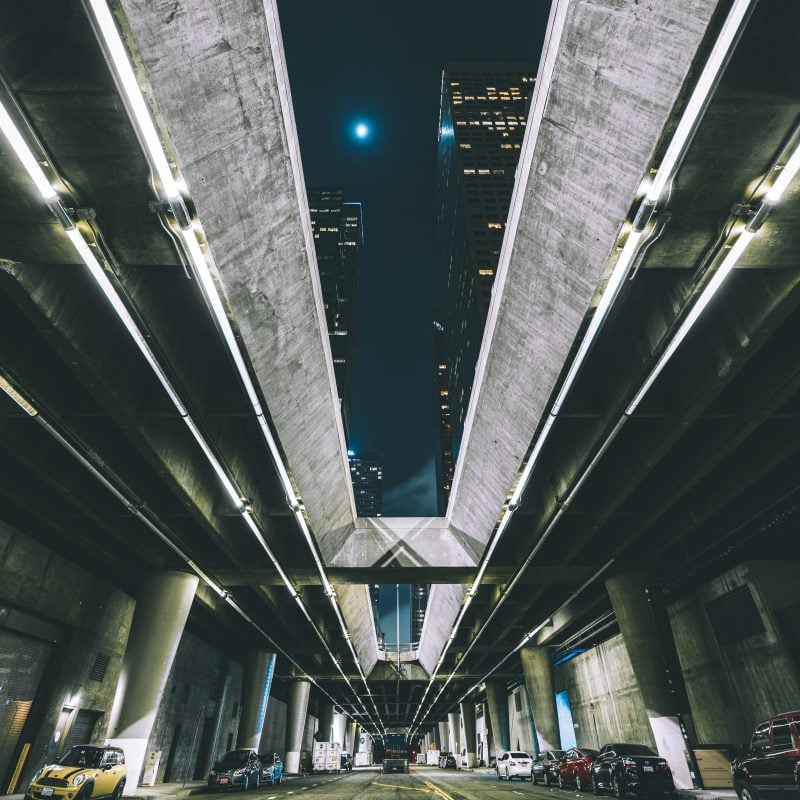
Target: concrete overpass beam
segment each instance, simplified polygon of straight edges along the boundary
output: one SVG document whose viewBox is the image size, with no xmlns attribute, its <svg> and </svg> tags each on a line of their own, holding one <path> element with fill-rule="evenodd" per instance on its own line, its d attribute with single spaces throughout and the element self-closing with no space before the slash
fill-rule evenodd
<svg viewBox="0 0 800 800">
<path fill-rule="evenodd" d="M 311 686 L 310 681 L 304 680 L 298 680 L 291 685 L 287 707 L 286 741 L 284 766 L 288 774 L 298 774 L 300 766 L 300 754 L 302 746 Z"/>
<path fill-rule="evenodd" d="M 275 664 L 276 654 L 254 649 L 247 654 L 244 664 L 241 705 L 242 710 L 237 740 L 237 748 L 259 749 Z"/>
<path fill-rule="evenodd" d="M 508 698 L 505 685 L 496 681 L 486 681 L 486 704 L 489 718 L 490 728 L 491 751 L 497 756 L 506 750 L 510 750 L 510 736 L 508 714 Z"/>
<path fill-rule="evenodd" d="M 533 709 L 535 727 L 540 749 L 561 749 L 561 740 L 555 696 L 553 673 L 549 647 L 525 647 L 520 652 L 527 693 Z"/>
<path fill-rule="evenodd" d="M 668 650 L 674 651 L 675 646 L 668 620 L 661 616 L 658 601 L 648 590 L 648 580 L 643 573 L 630 573 L 609 578 L 605 583 L 645 706 L 659 754 L 669 761 L 677 788 L 692 788 L 693 784 L 684 752 L 689 746 L 689 739 L 694 740 L 693 725 L 686 702 L 682 675 L 676 663 L 672 669 Z"/>
<path fill-rule="evenodd" d="M 139 782 L 147 746 L 156 716 L 198 584 L 197 576 L 179 572 L 162 572 L 150 576 L 145 580 L 138 598 L 109 725 L 108 741 L 124 749 L 128 766 L 128 778 L 125 790 L 125 795 L 133 795 Z"/>
<path fill-rule="evenodd" d="M 476 716 L 475 705 L 471 700 L 460 704 L 461 714 L 464 726 L 464 746 L 466 749 L 466 766 L 472 768 L 477 766 Z"/>
</svg>

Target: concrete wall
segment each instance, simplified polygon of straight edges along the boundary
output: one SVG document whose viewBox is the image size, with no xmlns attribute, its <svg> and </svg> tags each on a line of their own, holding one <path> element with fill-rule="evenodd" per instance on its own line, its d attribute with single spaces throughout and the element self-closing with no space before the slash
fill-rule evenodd
<svg viewBox="0 0 800 800">
<path fill-rule="evenodd" d="M 706 584 L 697 591 L 673 604 L 669 609 L 671 622 L 698 738 L 701 743 L 740 743 L 748 740 L 755 724 L 779 712 L 796 708 L 800 697 L 800 674 L 779 619 L 780 613 L 796 604 L 800 590 L 797 578 L 797 565 L 792 563 L 757 562 L 740 565 Z M 706 606 L 709 602 L 745 585 L 749 588 L 765 630 L 736 640 L 720 644 L 710 622 Z"/>
<path fill-rule="evenodd" d="M 192 780 L 195 775 L 205 777 L 214 758 L 226 751 L 230 740 L 234 748 L 240 719 L 242 664 L 230 658 L 220 650 L 186 630 L 182 637 L 156 718 L 147 750 L 160 750 L 162 754 L 157 776 L 157 782 L 164 781 L 170 752 L 175 748 L 168 780 Z M 212 727 L 204 733 L 207 725 Z"/>
<path fill-rule="evenodd" d="M 577 746 L 596 748 L 610 741 L 640 742 L 654 747 L 655 743 L 629 658 L 621 635 L 617 635 L 586 652 L 556 667 L 554 671 L 556 692 L 567 690 L 574 722 Z"/>
<path fill-rule="evenodd" d="M 519 686 L 513 690 L 508 699 L 508 713 L 510 736 L 510 746 L 512 750 L 521 750 L 532 754 L 536 753 L 534 730 L 534 721 L 528 696 L 525 687 Z"/>
<path fill-rule="evenodd" d="M 64 705 L 100 713 L 93 735 L 94 742 L 103 742 L 121 668 L 135 603 L 131 597 L 96 578 L 0 520 L 0 600 L 28 612 L 44 617 L 59 625 L 59 641 L 48 663 L 20 740 L 32 743 L 19 785 L 26 785 L 35 770 L 54 755 L 55 745 L 53 738 Z M 108 657 L 108 665 L 101 681 L 88 679 L 98 654 Z"/>
</svg>

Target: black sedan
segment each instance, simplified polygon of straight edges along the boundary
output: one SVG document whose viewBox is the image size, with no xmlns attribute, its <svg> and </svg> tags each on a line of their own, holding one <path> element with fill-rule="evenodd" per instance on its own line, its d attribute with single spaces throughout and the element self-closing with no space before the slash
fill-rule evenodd
<svg viewBox="0 0 800 800">
<path fill-rule="evenodd" d="M 552 784 L 554 785 L 558 783 L 559 766 L 565 751 L 561 750 L 542 750 L 534 761 L 532 766 L 531 777 L 532 782 L 536 784 L 541 782 L 548 786 Z"/>
<path fill-rule="evenodd" d="M 609 791 L 619 798 L 624 797 L 630 792 L 640 795 L 671 795 L 674 791 L 674 784 L 668 762 L 649 747 L 638 744 L 617 743 L 604 745 L 591 767 L 591 778 L 593 791 L 597 795 L 604 791 Z"/>
<path fill-rule="evenodd" d="M 253 750 L 240 749 L 227 752 L 218 762 L 213 765 L 208 777 L 208 787 L 222 789 L 235 788 L 244 791 L 251 787 L 259 787 L 261 777 L 261 766 L 257 755 Z"/>
</svg>

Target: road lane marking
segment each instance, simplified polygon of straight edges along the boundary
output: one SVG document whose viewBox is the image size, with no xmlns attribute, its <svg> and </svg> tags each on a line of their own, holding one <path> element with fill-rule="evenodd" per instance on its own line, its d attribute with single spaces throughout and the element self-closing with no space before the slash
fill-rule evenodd
<svg viewBox="0 0 800 800">
<path fill-rule="evenodd" d="M 387 788 L 400 789 L 400 790 L 413 791 L 425 793 L 436 793 L 429 789 L 421 789 L 421 788 L 405 786 L 397 784 L 389 784 L 380 782 L 376 780 L 372 780 L 370 785 L 375 785 Z"/>
<path fill-rule="evenodd" d="M 512 790 L 514 794 L 522 795 L 525 794 L 517 790 Z"/>
</svg>

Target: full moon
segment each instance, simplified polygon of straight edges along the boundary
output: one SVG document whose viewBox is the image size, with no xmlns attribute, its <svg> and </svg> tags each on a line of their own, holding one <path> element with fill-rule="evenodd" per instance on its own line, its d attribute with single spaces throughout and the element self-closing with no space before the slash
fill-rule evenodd
<svg viewBox="0 0 800 800">
<path fill-rule="evenodd" d="M 358 123 L 355 128 L 355 133 L 357 137 L 363 139 L 368 135 L 369 131 L 368 126 L 363 123 Z"/>
</svg>

